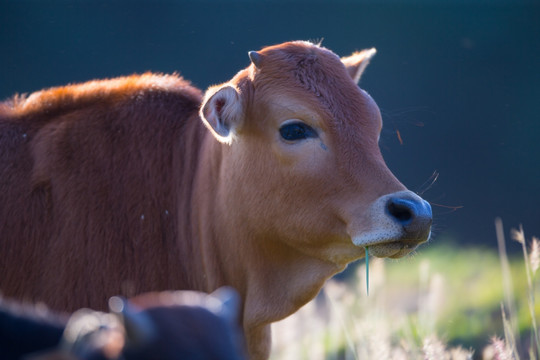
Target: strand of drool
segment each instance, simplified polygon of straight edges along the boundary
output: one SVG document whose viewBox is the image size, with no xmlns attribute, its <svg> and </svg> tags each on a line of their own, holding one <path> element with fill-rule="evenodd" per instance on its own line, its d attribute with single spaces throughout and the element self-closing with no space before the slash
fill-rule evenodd
<svg viewBox="0 0 540 360">
<path fill-rule="evenodd" d="M 366 246 L 365 249 L 365 254 L 366 272 L 366 286 L 367 296 L 369 296 L 369 255 L 368 246 Z"/>
</svg>

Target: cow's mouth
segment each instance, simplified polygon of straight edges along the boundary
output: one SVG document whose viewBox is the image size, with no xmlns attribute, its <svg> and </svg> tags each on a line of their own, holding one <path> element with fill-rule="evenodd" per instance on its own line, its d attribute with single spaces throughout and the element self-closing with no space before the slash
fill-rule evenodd
<svg viewBox="0 0 540 360">
<path fill-rule="evenodd" d="M 400 234 L 387 240 L 381 239 L 372 242 L 368 242 L 360 246 L 367 247 L 370 255 L 382 258 L 386 257 L 394 259 L 400 258 L 405 256 L 416 250 L 419 245 L 428 241 L 431 235 L 431 228 L 426 229 L 426 230 L 412 234 Z"/>
<path fill-rule="evenodd" d="M 382 243 L 370 245 L 368 248 L 369 254 L 376 257 L 382 258 L 386 257 L 394 259 L 400 258 L 405 256 L 409 254 L 415 250 L 418 246 L 418 244 L 412 244 L 407 242 L 399 241 L 394 242 Z"/>
<path fill-rule="evenodd" d="M 395 259 L 403 257 L 414 251 L 419 245 L 428 241 L 431 235 L 431 229 L 427 228 L 426 230 L 412 234 L 408 234 L 401 231 L 397 231 L 393 234 L 384 231 L 368 233 L 353 239 L 353 243 L 358 246 L 365 248 L 368 247 L 369 254 L 373 256 L 382 258 L 386 257 Z"/>
</svg>

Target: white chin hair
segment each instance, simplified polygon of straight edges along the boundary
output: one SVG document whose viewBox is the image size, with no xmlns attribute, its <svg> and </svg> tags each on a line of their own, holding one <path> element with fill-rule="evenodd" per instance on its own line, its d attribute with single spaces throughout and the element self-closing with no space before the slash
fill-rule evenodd
<svg viewBox="0 0 540 360">
<path fill-rule="evenodd" d="M 416 246 L 410 248 L 405 246 L 404 244 L 397 242 L 399 243 L 389 243 L 369 246 L 369 254 L 373 256 L 382 258 L 383 257 L 396 258 L 400 258 L 410 253 Z"/>
<path fill-rule="evenodd" d="M 375 245 L 383 243 L 389 243 L 402 237 L 402 232 L 395 228 L 393 229 L 377 230 L 373 231 L 364 233 L 358 236 L 353 237 L 352 241 L 354 245 L 363 247 Z"/>
<path fill-rule="evenodd" d="M 403 236 L 399 231 L 392 231 L 379 231 L 369 232 L 353 238 L 353 242 L 356 246 L 363 247 L 369 246 L 369 254 L 373 256 L 383 258 L 381 257 L 399 258 L 408 254 L 417 247 L 415 246 L 409 246 L 398 240 Z"/>
</svg>

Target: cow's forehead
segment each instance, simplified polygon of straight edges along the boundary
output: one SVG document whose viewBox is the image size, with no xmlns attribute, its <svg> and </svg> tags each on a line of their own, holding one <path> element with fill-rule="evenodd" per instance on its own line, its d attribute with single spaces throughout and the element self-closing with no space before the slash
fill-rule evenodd
<svg viewBox="0 0 540 360">
<path fill-rule="evenodd" d="M 265 78 L 282 79 L 306 90 L 318 97 L 324 97 L 328 91 L 337 85 L 348 85 L 352 82 L 338 56 L 331 51 L 313 44 L 302 42 L 291 42 L 275 46 L 264 48 L 260 53 L 263 57 L 261 67 L 261 75 Z"/>
<path fill-rule="evenodd" d="M 307 42 L 293 42 L 265 48 L 259 52 L 262 58 L 260 68 L 254 78 L 256 88 L 265 88 L 269 92 L 282 92 L 294 94 L 307 103 L 318 107 L 320 111 L 331 116 L 329 127 L 338 126 L 343 129 L 360 126 L 365 128 L 374 125 L 377 130 L 380 126 L 377 121 L 373 121 L 374 116 L 378 117 L 378 109 L 368 94 L 359 89 L 348 73 L 339 57 L 328 49 Z"/>
</svg>

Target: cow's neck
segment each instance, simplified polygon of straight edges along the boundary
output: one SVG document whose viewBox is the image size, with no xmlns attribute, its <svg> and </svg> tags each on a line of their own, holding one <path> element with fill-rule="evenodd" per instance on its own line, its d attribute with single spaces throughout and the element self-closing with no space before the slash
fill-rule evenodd
<svg viewBox="0 0 540 360">
<path fill-rule="evenodd" d="M 268 234 L 266 239 L 254 239 L 249 227 L 240 225 L 234 219 L 238 216 L 227 209 L 227 194 L 224 194 L 219 179 L 224 180 L 221 176 L 222 145 L 208 135 L 203 144 L 200 159 L 201 164 L 195 180 L 193 211 L 193 232 L 196 236 L 196 246 L 191 256 L 197 257 L 201 261 L 190 261 L 191 264 L 201 264 L 196 274 L 200 275 L 196 280 L 197 289 L 209 292 L 223 285 L 230 285 L 240 292 L 244 301 L 243 323 L 248 339 L 248 347 L 260 347 L 252 342 L 265 343 L 265 339 L 250 339 L 250 332 L 256 337 L 264 337 L 269 341 L 268 324 L 286 317 L 296 311 L 315 296 L 328 278 L 344 268 L 333 263 L 314 258 L 289 246 Z M 263 354 L 270 349 L 262 349 Z"/>
<path fill-rule="evenodd" d="M 274 246 L 270 249 L 260 248 L 256 256 L 249 259 L 246 271 L 249 275 L 244 307 L 244 329 L 248 335 L 247 344 L 251 357 L 258 359 L 265 359 L 269 357 L 271 341 L 269 324 L 282 319 L 294 313 L 302 306 L 315 297 L 328 278 L 342 269 L 331 263 L 323 262 L 283 245 L 284 246 Z"/>
</svg>

